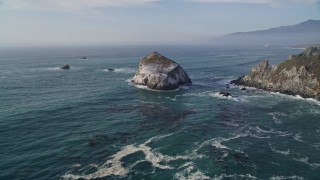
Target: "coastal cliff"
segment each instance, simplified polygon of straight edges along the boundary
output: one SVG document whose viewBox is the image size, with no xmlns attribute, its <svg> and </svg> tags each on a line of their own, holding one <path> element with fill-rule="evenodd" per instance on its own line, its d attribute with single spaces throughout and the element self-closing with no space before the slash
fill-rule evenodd
<svg viewBox="0 0 320 180">
<path fill-rule="evenodd" d="M 314 98 L 320 101 L 320 47 L 310 47 L 303 52 L 297 55 L 288 56 L 290 57 L 280 64 L 276 66 L 270 66 L 268 60 L 264 60 L 257 66 L 253 68 L 249 75 L 241 77 L 236 80 L 231 81 L 231 83 L 237 85 L 241 85 L 253 87 L 270 91 L 279 92 L 284 94 L 295 95 L 299 95 L 305 98 Z"/>
<path fill-rule="evenodd" d="M 154 52 L 149 55 L 143 58 L 140 63 L 137 71 L 132 81 L 134 83 L 138 85 L 142 85 L 146 86 L 151 89 L 160 90 L 171 90 L 178 89 L 179 85 L 190 84 L 192 83 L 190 78 L 181 66 L 175 62 L 167 58 L 156 52 Z"/>
</svg>

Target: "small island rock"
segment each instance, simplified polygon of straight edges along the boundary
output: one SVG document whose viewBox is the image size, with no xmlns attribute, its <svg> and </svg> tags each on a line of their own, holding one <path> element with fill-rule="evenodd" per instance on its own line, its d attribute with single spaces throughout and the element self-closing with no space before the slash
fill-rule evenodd
<svg viewBox="0 0 320 180">
<path fill-rule="evenodd" d="M 70 66 L 67 64 L 65 64 L 65 65 L 60 68 L 66 70 L 70 69 Z"/>
<path fill-rule="evenodd" d="M 225 97 L 233 97 L 230 93 L 226 92 L 219 92 L 219 95 L 221 95 Z"/>
<path fill-rule="evenodd" d="M 149 55 L 143 58 L 140 63 L 132 82 L 138 85 L 144 85 L 151 89 L 160 90 L 173 90 L 179 88 L 179 85 L 191 84 L 192 82 L 188 75 L 180 65 L 156 52 L 154 52 Z"/>
<path fill-rule="evenodd" d="M 297 55 L 290 56 L 287 60 L 276 66 L 270 66 L 267 60 L 261 62 L 258 66 L 253 68 L 249 75 L 241 77 L 236 80 L 231 81 L 232 84 L 248 86 L 275 92 L 279 92 L 284 94 L 295 95 L 299 95 L 305 98 L 311 98 L 320 99 L 320 47 L 310 47 L 303 52 Z"/>
</svg>

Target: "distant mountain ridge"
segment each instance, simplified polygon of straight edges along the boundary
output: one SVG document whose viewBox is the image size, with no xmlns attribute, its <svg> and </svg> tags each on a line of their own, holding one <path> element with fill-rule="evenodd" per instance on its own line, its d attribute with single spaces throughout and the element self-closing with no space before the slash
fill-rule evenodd
<svg viewBox="0 0 320 180">
<path fill-rule="evenodd" d="M 262 44 L 281 45 L 285 45 L 308 44 L 314 44 L 320 42 L 320 20 L 311 20 L 311 19 L 304 22 L 294 25 L 285 26 L 277 27 L 265 30 L 261 30 L 246 32 L 238 32 L 229 34 L 224 36 L 217 39 L 222 43 L 229 44 L 257 44 L 264 45 Z"/>
</svg>

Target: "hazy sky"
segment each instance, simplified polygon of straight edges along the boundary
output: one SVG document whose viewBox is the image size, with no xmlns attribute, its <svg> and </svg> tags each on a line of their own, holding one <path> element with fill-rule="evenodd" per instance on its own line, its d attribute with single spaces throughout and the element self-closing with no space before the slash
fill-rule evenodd
<svg viewBox="0 0 320 180">
<path fill-rule="evenodd" d="M 25 45 L 87 45 L 130 44 L 161 44 L 198 43 L 207 41 L 211 38 L 237 31 L 248 31 L 295 24 L 310 19 L 320 19 L 320 0 L 0 0 L 0 46 Z"/>
</svg>

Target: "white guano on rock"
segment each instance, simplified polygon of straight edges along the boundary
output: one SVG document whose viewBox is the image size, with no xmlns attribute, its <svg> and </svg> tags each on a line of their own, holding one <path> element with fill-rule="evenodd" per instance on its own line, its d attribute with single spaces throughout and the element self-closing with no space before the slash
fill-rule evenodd
<svg viewBox="0 0 320 180">
<path fill-rule="evenodd" d="M 188 75 L 180 65 L 156 52 L 154 52 L 149 55 L 145 57 L 141 60 L 138 68 L 132 82 L 138 85 L 142 85 L 146 86 L 151 89 L 160 90 L 173 90 L 179 88 L 179 85 L 191 84 L 192 82 Z"/>
</svg>

